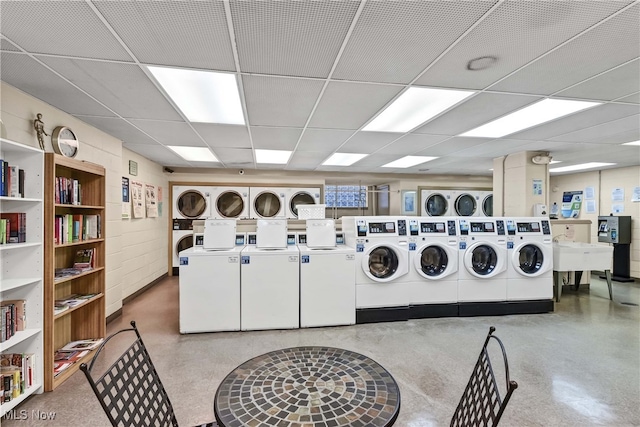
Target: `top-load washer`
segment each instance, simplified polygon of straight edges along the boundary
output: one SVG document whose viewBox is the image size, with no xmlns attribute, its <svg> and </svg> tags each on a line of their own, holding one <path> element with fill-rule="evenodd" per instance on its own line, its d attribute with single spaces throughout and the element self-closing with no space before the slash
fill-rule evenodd
<svg viewBox="0 0 640 427">
<path fill-rule="evenodd" d="M 489 191 L 480 191 L 479 194 L 479 200 L 481 208 L 480 211 L 480 216 L 484 216 L 491 217 L 493 216 L 493 192 Z"/>
<path fill-rule="evenodd" d="M 508 261 L 507 256 L 505 226 L 503 218 L 458 218 L 459 248 L 458 293 L 458 301 L 466 302 L 506 301 L 507 291 L 507 267 Z"/>
<path fill-rule="evenodd" d="M 298 219 L 298 205 L 312 205 L 321 203 L 320 194 L 320 188 L 288 188 L 284 189 L 285 195 L 286 218 L 293 219 Z"/>
<path fill-rule="evenodd" d="M 435 190 L 421 189 L 421 216 L 445 216 L 452 215 L 452 209 L 451 190 Z"/>
<path fill-rule="evenodd" d="M 457 304 L 458 300 L 458 267 L 459 261 L 457 228 L 456 219 L 452 217 L 440 218 L 428 217 L 408 218 L 409 226 L 409 272 L 407 278 L 410 288 L 411 317 L 455 316 L 458 312 Z"/>
<path fill-rule="evenodd" d="M 479 201 L 479 191 L 456 190 L 452 192 L 451 197 L 453 201 L 453 211 L 450 213 L 453 215 L 467 217 L 480 216 L 481 208 Z"/>
<path fill-rule="evenodd" d="M 249 218 L 249 187 L 211 187 L 210 191 L 212 204 L 210 217 L 224 219 L 245 219 Z"/>
<path fill-rule="evenodd" d="M 553 247 L 550 223 L 547 218 L 533 217 L 525 217 L 521 218 L 505 218 L 507 233 L 507 247 L 509 258 L 507 273 L 507 300 L 553 300 Z"/>
<path fill-rule="evenodd" d="M 406 283 L 402 279 L 408 272 L 409 256 L 406 217 L 382 216 L 363 217 L 342 217 L 342 229 L 345 235 L 346 244 L 356 249 L 356 292 L 357 322 L 362 323 L 385 320 L 407 320 L 408 312 L 410 297 L 410 291 Z"/>
<path fill-rule="evenodd" d="M 173 219 L 204 219 L 211 216 L 211 195 L 213 187 L 207 186 L 173 186 L 172 193 Z"/>
<path fill-rule="evenodd" d="M 249 216 L 251 219 L 274 218 L 286 218 L 286 188 L 249 187 L 249 198 L 251 202 L 249 209 Z"/>
</svg>

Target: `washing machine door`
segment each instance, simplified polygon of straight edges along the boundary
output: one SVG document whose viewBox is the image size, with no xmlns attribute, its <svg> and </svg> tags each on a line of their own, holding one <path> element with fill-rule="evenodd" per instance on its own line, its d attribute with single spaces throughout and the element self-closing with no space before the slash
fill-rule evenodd
<svg viewBox="0 0 640 427">
<path fill-rule="evenodd" d="M 280 199 L 277 194 L 269 191 L 265 191 L 256 196 L 253 202 L 255 211 L 258 216 L 265 218 L 272 218 L 277 216 L 281 211 L 282 206 Z"/>
<path fill-rule="evenodd" d="M 484 279 L 489 279 L 499 274 L 505 270 L 505 265 L 504 252 L 498 247 L 487 242 L 478 242 L 467 249 L 464 259 L 465 267 L 469 273 L 476 277 Z"/>
<path fill-rule="evenodd" d="M 483 212 L 485 216 L 493 216 L 493 195 L 489 195 L 484 198 L 482 208 Z"/>
<path fill-rule="evenodd" d="M 243 212 L 245 207 L 245 203 L 243 198 L 238 192 L 234 191 L 225 191 L 219 195 L 216 201 L 216 209 L 219 214 L 224 218 L 238 218 Z"/>
<path fill-rule="evenodd" d="M 475 199 L 472 195 L 468 193 L 464 193 L 457 197 L 455 201 L 455 210 L 457 215 L 464 216 L 473 216 L 475 213 L 477 208 L 477 204 Z"/>
<path fill-rule="evenodd" d="M 177 204 L 177 208 L 181 215 L 189 219 L 198 219 L 207 211 L 207 200 L 203 194 L 196 190 L 191 189 L 186 191 L 185 191 L 178 197 Z"/>
<path fill-rule="evenodd" d="M 534 243 L 524 243 L 514 250 L 513 253 L 511 262 L 517 272 L 526 277 L 535 277 L 540 275 L 548 270 L 548 257 L 542 247 Z"/>
<path fill-rule="evenodd" d="M 442 279 L 456 272 L 457 270 L 457 253 L 453 253 L 444 246 L 436 244 L 429 244 L 417 250 L 414 259 L 414 267 L 419 274 L 426 279 L 435 280 Z"/>
<path fill-rule="evenodd" d="M 315 200 L 313 196 L 306 192 L 298 192 L 290 199 L 289 206 L 290 211 L 297 219 L 298 215 L 298 205 L 311 205 L 315 204 Z"/>
<path fill-rule="evenodd" d="M 427 197 L 424 203 L 425 211 L 429 216 L 443 216 L 447 214 L 448 210 L 448 202 L 446 198 L 441 194 L 437 193 L 433 193 Z"/>
<path fill-rule="evenodd" d="M 402 264 L 407 261 L 400 253 L 398 249 L 390 245 L 381 244 L 371 249 L 363 258 L 363 263 L 362 268 L 366 275 L 371 279 L 378 282 L 387 282 L 393 280 L 406 273 L 406 267 Z"/>
</svg>

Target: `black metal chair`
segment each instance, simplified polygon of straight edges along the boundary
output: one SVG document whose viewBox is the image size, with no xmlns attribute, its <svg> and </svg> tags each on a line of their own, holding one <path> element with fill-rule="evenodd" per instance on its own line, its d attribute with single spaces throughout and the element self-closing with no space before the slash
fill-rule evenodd
<svg viewBox="0 0 640 427">
<path fill-rule="evenodd" d="M 164 387 L 152 362 L 149 354 L 136 327 L 135 321 L 131 321 L 131 328 L 121 330 L 107 337 L 99 347 L 89 365 L 82 363 L 80 366 L 113 427 L 130 427 L 167 426 L 178 427 L 178 425 L 172 405 Z M 117 335 L 129 332 L 134 332 L 136 337 L 133 342 L 103 374 L 96 379 L 92 374 L 93 367 L 100 354 L 111 339 Z M 202 425 L 201 427 L 210 427 L 217 426 L 216 421 Z"/>
<path fill-rule="evenodd" d="M 497 426 L 513 392 L 518 386 L 516 382 L 510 380 L 507 356 L 503 345 L 500 339 L 492 335 L 496 328 L 491 326 L 473 371 L 451 421 L 451 427 Z M 490 339 L 495 339 L 500 347 L 504 361 L 506 382 L 506 393 L 502 399 L 487 350 Z"/>
</svg>

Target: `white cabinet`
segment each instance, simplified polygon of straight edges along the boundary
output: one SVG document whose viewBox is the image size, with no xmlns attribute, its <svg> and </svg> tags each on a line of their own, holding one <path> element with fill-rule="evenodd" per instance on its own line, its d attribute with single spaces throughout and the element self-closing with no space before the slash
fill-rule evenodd
<svg viewBox="0 0 640 427">
<path fill-rule="evenodd" d="M 24 213 L 26 221 L 26 241 L 22 243 L 8 243 L 0 245 L 0 299 L 4 302 L 12 300 L 25 301 L 25 318 L 24 330 L 18 331 L 8 339 L 0 343 L 0 353 L 5 354 L 34 354 L 33 385 L 25 389 L 23 393 L 0 405 L 0 417 L 11 410 L 30 395 L 42 392 L 43 376 L 43 251 L 43 196 L 44 158 L 43 151 L 4 139 L 0 139 L 0 158 L 24 171 L 24 197 L 14 197 L 0 196 L 0 213 Z"/>
</svg>

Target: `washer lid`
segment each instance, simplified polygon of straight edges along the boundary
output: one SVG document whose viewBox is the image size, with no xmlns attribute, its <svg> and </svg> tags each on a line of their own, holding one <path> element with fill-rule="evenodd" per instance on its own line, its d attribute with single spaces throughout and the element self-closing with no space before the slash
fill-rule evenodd
<svg viewBox="0 0 640 427">
<path fill-rule="evenodd" d="M 315 200 L 313 196 L 307 192 L 297 192 L 290 200 L 289 207 L 292 214 L 298 217 L 298 210 L 297 205 L 305 205 L 316 204 Z"/>
<path fill-rule="evenodd" d="M 256 213 L 260 216 L 265 218 L 269 218 L 276 217 L 280 213 L 281 209 L 281 203 L 280 199 L 277 194 L 269 191 L 264 191 L 255 198 L 253 202 Z"/>
<path fill-rule="evenodd" d="M 196 219 L 200 217 L 206 211 L 207 205 L 207 200 L 203 194 L 196 190 L 187 190 L 178 196 L 177 205 L 177 209 L 185 218 Z"/>
<path fill-rule="evenodd" d="M 457 214 L 461 216 L 471 216 L 475 213 L 477 208 L 477 204 L 475 198 L 471 194 L 465 193 L 457 197 L 455 204 L 455 209 Z"/>
<path fill-rule="evenodd" d="M 233 191 L 225 191 L 217 198 L 216 205 L 217 210 L 220 215 L 226 218 L 236 218 L 240 216 L 244 210 L 245 204 L 244 200 L 241 195 L 237 192 Z"/>
<path fill-rule="evenodd" d="M 428 196 L 424 203 L 425 210 L 429 216 L 442 216 L 447 214 L 448 208 L 448 202 L 443 195 L 438 193 L 435 193 Z"/>
</svg>

